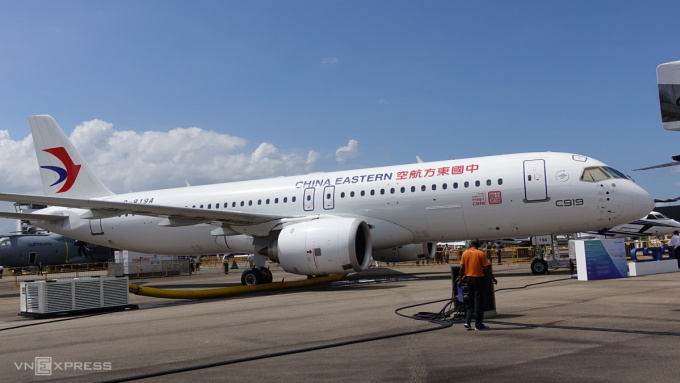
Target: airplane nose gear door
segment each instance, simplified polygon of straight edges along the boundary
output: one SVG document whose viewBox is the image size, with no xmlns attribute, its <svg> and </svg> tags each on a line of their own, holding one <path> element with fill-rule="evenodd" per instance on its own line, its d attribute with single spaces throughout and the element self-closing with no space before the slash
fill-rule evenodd
<svg viewBox="0 0 680 383">
<path fill-rule="evenodd" d="M 545 160 L 541 159 L 534 160 L 528 160 L 524 161 L 524 179 L 525 197 L 524 202 L 537 202 L 548 201 L 549 199 L 547 192 L 547 186 L 545 164 Z"/>
</svg>

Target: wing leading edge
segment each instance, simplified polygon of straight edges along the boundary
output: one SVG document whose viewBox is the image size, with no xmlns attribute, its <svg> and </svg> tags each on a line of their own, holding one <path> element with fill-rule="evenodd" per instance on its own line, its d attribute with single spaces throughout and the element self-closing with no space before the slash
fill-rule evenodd
<svg viewBox="0 0 680 383">
<path fill-rule="evenodd" d="M 241 226 L 254 225 L 287 218 L 295 218 L 285 216 L 255 213 L 198 209 L 194 208 L 147 204 L 141 204 L 95 199 L 82 199 L 40 196 L 5 193 L 0 193 L 0 200 L 24 204 L 38 204 L 61 207 L 86 209 L 88 211 L 80 216 L 85 219 L 96 219 L 113 217 L 125 214 L 129 214 L 167 218 L 163 226 L 181 226 L 202 223 L 218 222 L 229 225 L 237 225 Z M 30 220 L 52 221 L 66 219 L 64 215 L 49 215 L 37 213 L 0 213 L 1 217 Z"/>
</svg>

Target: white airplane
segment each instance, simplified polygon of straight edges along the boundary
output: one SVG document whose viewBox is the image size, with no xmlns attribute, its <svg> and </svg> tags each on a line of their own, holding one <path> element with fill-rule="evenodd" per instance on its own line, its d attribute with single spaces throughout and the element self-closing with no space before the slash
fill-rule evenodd
<svg viewBox="0 0 680 383">
<path fill-rule="evenodd" d="M 596 238 L 619 238 L 630 237 L 657 236 L 672 235 L 674 230 L 680 230 L 680 222 L 676 221 L 657 211 L 652 211 L 644 217 L 628 223 L 610 228 L 593 231 L 589 231 L 585 233 L 580 233 L 579 238 L 583 239 Z"/>
<path fill-rule="evenodd" d="M 93 244 L 139 252 L 175 255 L 192 255 L 234 252 L 255 253 L 254 268 L 246 270 L 242 276 L 243 284 L 256 284 L 271 281 L 271 275 L 264 265 L 267 258 L 279 263 L 288 272 L 307 275 L 359 272 L 368 268 L 372 252 L 390 254 L 396 249 L 408 249 L 394 262 L 430 253 L 434 243 L 480 238 L 516 237 L 596 230 L 629 222 L 652 211 L 653 202 L 649 194 L 620 172 L 595 159 L 580 155 L 548 152 L 502 155 L 314 174 L 122 194 L 114 194 L 99 180 L 51 116 L 42 115 L 29 117 L 45 196 L 0 193 L 0 200 L 24 204 L 41 204 L 49 207 L 32 211 L 0 213 L 0 217 L 25 220 L 36 226 Z"/>
</svg>

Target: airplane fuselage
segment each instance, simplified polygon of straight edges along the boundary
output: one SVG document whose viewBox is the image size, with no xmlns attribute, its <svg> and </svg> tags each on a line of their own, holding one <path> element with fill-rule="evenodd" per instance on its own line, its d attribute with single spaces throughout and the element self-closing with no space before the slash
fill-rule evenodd
<svg viewBox="0 0 680 383">
<path fill-rule="evenodd" d="M 358 218 L 369 224 L 373 249 L 378 250 L 412 243 L 457 241 L 473 238 L 501 238 L 548 234 L 580 232 L 614 226 L 634 220 L 652 210 L 651 200 L 646 192 L 616 171 L 603 180 L 584 173 L 584 169 L 612 169 L 589 157 L 564 153 L 540 152 L 483 157 L 286 177 L 114 195 L 101 200 L 223 211 L 258 212 L 302 219 L 342 217 Z M 215 233 L 216 226 L 208 223 L 194 224 L 168 223 L 161 217 L 124 214 L 109 218 L 81 219 L 87 209 L 50 207 L 36 213 L 69 215 L 69 219 L 58 223 L 40 223 L 46 229 L 99 245 L 149 253 L 179 255 L 258 251 L 253 238 L 273 239 L 268 227 L 232 226 L 220 233 Z"/>
</svg>

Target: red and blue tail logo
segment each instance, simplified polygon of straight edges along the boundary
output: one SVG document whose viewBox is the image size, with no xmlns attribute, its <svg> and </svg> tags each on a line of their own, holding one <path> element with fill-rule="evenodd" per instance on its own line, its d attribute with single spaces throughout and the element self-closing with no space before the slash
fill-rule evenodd
<svg viewBox="0 0 680 383">
<path fill-rule="evenodd" d="M 81 165 L 76 165 L 64 147 L 57 147 L 53 148 L 45 149 L 43 151 L 51 154 L 61 161 L 64 167 L 50 166 L 41 166 L 41 168 L 52 170 L 57 173 L 59 177 L 57 181 L 53 183 L 50 187 L 62 183 L 64 183 L 56 193 L 62 193 L 71 189 L 78 175 Z"/>
</svg>

